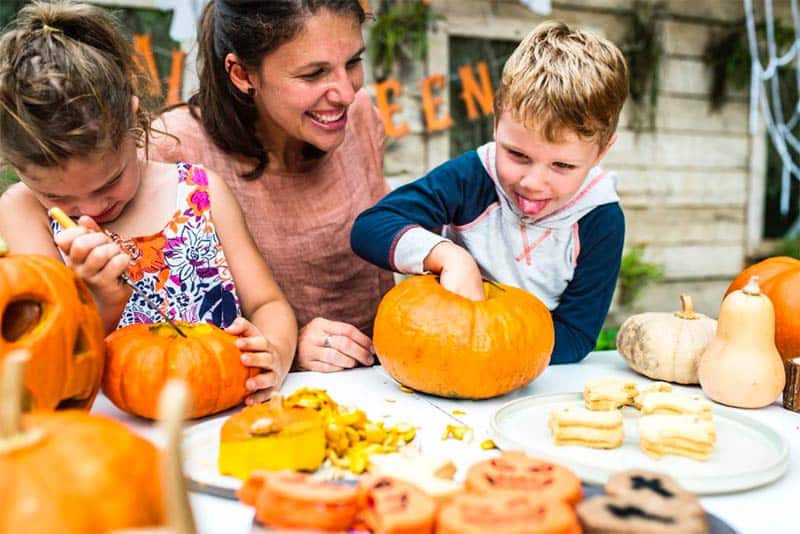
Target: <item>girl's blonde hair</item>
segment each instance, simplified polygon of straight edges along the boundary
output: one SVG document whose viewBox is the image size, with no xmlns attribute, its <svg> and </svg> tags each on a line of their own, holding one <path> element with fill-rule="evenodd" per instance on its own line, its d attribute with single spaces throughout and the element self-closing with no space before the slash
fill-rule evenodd
<svg viewBox="0 0 800 534">
<path fill-rule="evenodd" d="M 132 102 L 136 89 L 139 72 L 134 61 L 133 48 L 122 32 L 116 20 L 104 10 L 86 4 L 34 2 L 21 9 L 11 29 L 0 37 L 0 162 L 22 170 L 28 163 L 47 167 L 63 165 L 69 158 L 86 156 L 118 147 L 127 133 L 134 131 L 146 144 L 149 127 L 149 116 L 141 107 L 134 113 Z"/>
<path fill-rule="evenodd" d="M 545 22 L 536 27 L 518 46 L 505 64 L 494 104 L 496 117 L 507 111 L 528 128 L 539 130 L 548 142 L 560 141 L 564 133 L 572 131 L 583 138 L 595 141 L 601 148 L 606 146 L 616 129 L 620 112 L 628 93 L 628 71 L 623 54 L 613 43 L 584 31 L 572 30 L 561 22 Z"/>
</svg>

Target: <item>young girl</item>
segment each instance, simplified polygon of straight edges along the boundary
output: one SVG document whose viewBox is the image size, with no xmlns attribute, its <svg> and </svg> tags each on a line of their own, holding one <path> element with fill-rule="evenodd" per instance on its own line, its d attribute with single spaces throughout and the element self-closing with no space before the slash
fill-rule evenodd
<svg viewBox="0 0 800 534">
<path fill-rule="evenodd" d="M 214 323 L 237 337 L 244 365 L 262 368 L 264 372 L 248 380 L 248 404 L 264 401 L 282 382 L 291 365 L 298 337 L 295 317 L 248 232 L 241 210 L 224 182 L 201 167 L 186 163 L 164 164 L 139 159 L 138 145 L 148 140 L 149 122 L 137 98 L 132 47 L 120 32 L 114 19 L 101 9 L 86 5 L 33 3 L 20 10 L 15 27 L 0 38 L 0 161 L 15 168 L 21 180 L 0 197 L 0 232 L 15 253 L 39 253 L 65 261 L 89 286 L 108 331 L 134 322 L 159 322 L 160 317 L 118 280 L 124 272 L 174 320 Z M 64 229 L 47 217 L 47 209 L 57 206 L 78 221 L 78 228 Z"/>
</svg>

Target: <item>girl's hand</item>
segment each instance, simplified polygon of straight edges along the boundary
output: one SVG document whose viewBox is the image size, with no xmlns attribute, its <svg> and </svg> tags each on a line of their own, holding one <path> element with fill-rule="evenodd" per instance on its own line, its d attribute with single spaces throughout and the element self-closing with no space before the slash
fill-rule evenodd
<svg viewBox="0 0 800 534">
<path fill-rule="evenodd" d="M 245 399 L 245 405 L 251 405 L 268 401 L 272 392 L 278 390 L 288 371 L 281 368 L 280 359 L 274 347 L 251 322 L 242 317 L 238 317 L 225 331 L 240 338 L 236 340 L 237 347 L 242 351 L 241 360 L 245 366 L 260 368 L 263 372 L 247 380 L 246 387 L 249 391 L 254 392 Z"/>
<path fill-rule="evenodd" d="M 56 244 L 66 256 L 68 264 L 77 275 L 84 280 L 99 303 L 127 302 L 131 290 L 119 282 L 119 276 L 126 272 L 130 259 L 111 238 L 102 231 L 93 219 L 87 216 L 81 216 L 77 227 L 64 230 L 54 237 Z"/>
<path fill-rule="evenodd" d="M 324 372 L 335 372 L 354 367 L 359 364 L 369 366 L 374 363 L 373 350 L 371 339 L 351 324 L 328 320 L 321 317 L 317 317 L 304 326 L 299 333 L 297 355 L 297 365 L 299 369 Z"/>
</svg>

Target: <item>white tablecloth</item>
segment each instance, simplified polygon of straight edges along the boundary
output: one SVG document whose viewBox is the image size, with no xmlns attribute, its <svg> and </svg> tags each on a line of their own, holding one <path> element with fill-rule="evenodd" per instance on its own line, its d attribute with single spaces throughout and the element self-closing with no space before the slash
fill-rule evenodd
<svg viewBox="0 0 800 534">
<path fill-rule="evenodd" d="M 489 419 L 497 408 L 513 399 L 535 394 L 581 391 L 585 382 L 593 378 L 606 377 L 632 378 L 640 382 L 645 379 L 630 370 L 615 351 L 591 353 L 581 364 L 551 366 L 530 385 L 504 397 L 483 401 L 455 401 L 418 394 L 404 394 L 381 367 L 364 368 L 333 374 L 311 373 L 291 373 L 282 389 L 286 395 L 303 386 L 326 389 L 337 402 L 353 405 L 365 410 L 370 418 L 390 423 L 405 421 L 419 427 L 416 439 L 422 453 L 452 458 L 459 469 L 455 478 L 461 477 L 470 464 L 498 453 L 480 449 L 478 444 L 489 435 Z M 789 468 L 782 478 L 766 486 L 737 493 L 702 497 L 704 507 L 742 533 L 798 533 L 792 510 L 800 496 L 800 414 L 785 410 L 777 403 L 759 410 L 738 410 L 744 414 L 771 427 L 788 441 L 790 449 Z M 192 493 L 191 502 L 201 534 L 243 534 L 252 532 L 253 510 L 232 500 Z M 105 414 L 121 421 L 137 432 L 159 444 L 163 441 L 159 431 L 152 423 L 120 412 L 101 394 L 93 409 L 93 413 Z M 455 424 L 451 414 L 455 408 L 466 413 L 457 417 L 474 429 L 474 439 L 469 443 L 440 439 L 446 424 Z M 676 386 L 677 390 L 699 394 L 699 387 Z"/>
</svg>

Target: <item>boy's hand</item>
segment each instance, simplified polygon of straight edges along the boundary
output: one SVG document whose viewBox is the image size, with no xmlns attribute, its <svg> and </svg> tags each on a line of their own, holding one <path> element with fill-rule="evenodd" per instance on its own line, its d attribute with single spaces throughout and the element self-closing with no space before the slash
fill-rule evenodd
<svg viewBox="0 0 800 534">
<path fill-rule="evenodd" d="M 327 372 L 334 372 L 355 367 L 359 364 L 369 366 L 374 363 L 374 350 L 370 338 L 353 325 L 317 317 L 304 326 L 299 333 L 297 353 L 297 368 L 304 370 Z"/>
<path fill-rule="evenodd" d="M 238 317 L 232 324 L 225 329 L 226 333 L 240 337 L 236 341 L 236 346 L 242 351 L 241 360 L 245 366 L 260 368 L 263 372 L 247 380 L 246 387 L 249 391 L 254 392 L 245 399 L 246 406 L 268 401 L 272 392 L 280 388 L 287 372 L 280 367 L 280 359 L 274 347 L 251 322 L 242 317 Z"/>
<path fill-rule="evenodd" d="M 486 298 L 480 271 L 474 259 L 464 248 L 449 242 L 443 241 L 433 248 L 424 261 L 423 265 L 426 270 L 439 274 L 441 286 L 452 292 L 474 301 L 482 301 Z"/>
<path fill-rule="evenodd" d="M 121 274 L 125 273 L 129 265 L 130 259 L 111 238 L 104 233 L 93 219 L 87 216 L 81 216 L 77 227 L 64 230 L 54 237 L 56 244 L 66 256 L 69 265 L 76 274 L 86 282 L 96 299 L 101 302 L 126 302 L 130 296 L 130 289 L 120 283 L 118 279 Z"/>
</svg>

